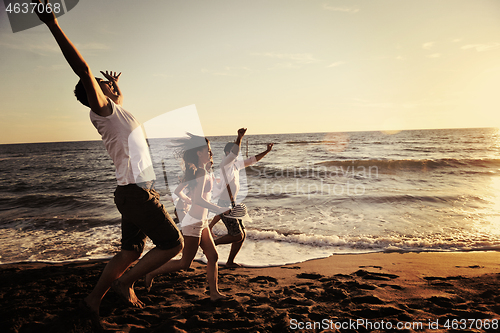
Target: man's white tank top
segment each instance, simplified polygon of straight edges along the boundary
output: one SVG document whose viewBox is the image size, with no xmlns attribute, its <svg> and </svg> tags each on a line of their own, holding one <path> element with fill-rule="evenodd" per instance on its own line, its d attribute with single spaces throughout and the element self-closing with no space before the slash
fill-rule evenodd
<svg viewBox="0 0 500 333">
<path fill-rule="evenodd" d="M 150 155 L 149 150 L 141 125 L 132 114 L 125 110 L 108 98 L 109 103 L 112 107 L 112 112 L 111 116 L 103 117 L 90 110 L 90 120 L 101 136 L 105 146 L 116 168 L 116 178 L 119 185 L 124 185 L 144 182 L 154 180 L 155 176 Z"/>
</svg>

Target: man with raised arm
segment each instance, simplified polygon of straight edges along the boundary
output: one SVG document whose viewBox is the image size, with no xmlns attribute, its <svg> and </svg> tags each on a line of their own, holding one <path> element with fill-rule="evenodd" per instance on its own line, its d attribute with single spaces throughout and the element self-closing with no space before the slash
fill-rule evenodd
<svg viewBox="0 0 500 333">
<path fill-rule="evenodd" d="M 152 187 L 155 177 L 146 141 L 140 124 L 132 114 L 122 108 L 123 96 L 118 86 L 121 73 L 111 72 L 101 72 L 107 80 L 95 78 L 83 57 L 61 29 L 53 13 L 37 12 L 38 17 L 45 23 L 54 37 L 69 65 L 80 79 L 75 89 L 75 95 L 80 102 L 90 108 L 90 120 L 101 135 L 106 148 L 116 168 L 117 187 L 115 193 L 115 203 L 122 216 L 122 230 L 121 251 L 110 260 L 92 292 L 79 304 L 90 313 L 93 325 L 100 329 L 99 308 L 103 297 L 111 287 L 127 302 L 134 306 L 141 307 L 145 306 L 137 297 L 133 289 L 135 281 L 168 261 L 182 250 L 183 238 L 167 212 L 159 200 L 159 195 Z M 127 271 L 128 267 L 140 257 L 145 245 L 146 235 L 150 237 L 156 246 L 150 251 L 131 269 Z M 38 0 L 33 3 L 42 3 Z"/>
<path fill-rule="evenodd" d="M 221 173 L 221 181 L 218 187 L 220 193 L 220 197 L 217 204 L 221 207 L 231 207 L 231 202 L 236 202 L 236 198 L 240 188 L 239 174 L 240 170 L 245 168 L 258 162 L 272 150 L 273 143 L 267 144 L 267 149 L 259 154 L 251 157 L 245 160 L 238 159 L 238 155 L 241 147 L 241 141 L 246 132 L 246 128 L 242 128 L 238 130 L 238 136 L 234 143 L 227 143 L 224 149 L 225 157 L 220 165 Z M 227 234 L 214 240 L 216 245 L 225 244 L 231 244 L 230 254 L 229 255 L 225 267 L 237 267 L 241 266 L 233 261 L 240 250 L 246 237 L 245 227 L 242 219 L 232 218 L 228 218 L 223 215 L 216 215 L 209 225 L 211 231 L 216 224 L 221 218 L 228 232 Z"/>
</svg>

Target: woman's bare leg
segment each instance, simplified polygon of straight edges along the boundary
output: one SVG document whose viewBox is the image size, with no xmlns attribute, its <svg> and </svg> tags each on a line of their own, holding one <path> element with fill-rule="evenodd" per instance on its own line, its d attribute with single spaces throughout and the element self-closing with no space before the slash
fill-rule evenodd
<svg viewBox="0 0 500 333">
<path fill-rule="evenodd" d="M 218 287 L 218 254 L 209 228 L 204 228 L 202 232 L 201 240 L 200 245 L 204 252 L 207 259 L 207 278 L 209 286 L 210 292 L 210 297 L 212 301 L 215 301 L 226 297 L 227 296 L 219 292 Z"/>
<path fill-rule="evenodd" d="M 148 291 L 150 290 L 152 284 L 153 278 L 160 274 L 164 274 L 181 270 L 189 268 L 197 252 L 200 242 L 200 238 L 188 236 L 184 236 L 184 247 L 182 253 L 182 258 L 178 260 L 171 260 L 166 263 L 150 273 L 146 274 L 145 279 L 145 284 Z"/>
</svg>

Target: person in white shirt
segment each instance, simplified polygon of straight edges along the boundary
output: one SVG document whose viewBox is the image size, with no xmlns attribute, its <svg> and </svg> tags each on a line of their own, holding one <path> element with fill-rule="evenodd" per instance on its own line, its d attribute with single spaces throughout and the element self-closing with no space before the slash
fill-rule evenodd
<svg viewBox="0 0 500 333">
<path fill-rule="evenodd" d="M 240 188 L 239 171 L 258 162 L 272 150 L 273 143 L 267 144 L 267 149 L 259 154 L 251 157 L 245 160 L 238 159 L 238 155 L 241 147 L 241 141 L 247 130 L 243 128 L 238 130 L 238 136 L 234 143 L 227 143 L 224 149 L 225 157 L 220 165 L 221 173 L 221 181 L 218 185 L 221 192 L 218 202 L 218 206 L 223 207 L 231 207 L 231 202 L 236 203 L 236 199 Z M 231 244 L 231 249 L 225 267 L 237 267 L 241 266 L 233 261 L 240 250 L 246 237 L 245 227 L 242 219 L 233 218 L 229 218 L 221 214 L 214 217 L 209 226 L 211 231 L 217 222 L 222 219 L 228 232 L 227 234 L 214 240 L 216 245 L 225 244 Z"/>
<path fill-rule="evenodd" d="M 181 227 L 185 242 L 181 259 L 170 261 L 145 276 L 146 289 L 150 289 L 154 278 L 158 275 L 188 269 L 195 257 L 199 247 L 201 247 L 207 259 L 207 277 L 211 300 L 216 301 L 227 297 L 218 290 L 218 254 L 212 236 L 208 227 L 208 214 L 209 210 L 218 214 L 228 212 L 227 208 L 220 207 L 211 203 L 211 197 L 213 186 L 213 179 L 209 167 L 213 162 L 210 141 L 204 137 L 188 134 L 187 138 L 179 139 L 179 145 L 184 163 L 184 175 L 179 185 L 174 192 L 181 200 L 188 201 L 191 205 L 182 220 Z M 183 191 L 187 188 L 187 195 Z"/>
<path fill-rule="evenodd" d="M 95 78 L 87 63 L 74 45 L 63 32 L 53 12 L 38 12 L 40 6 L 36 6 L 36 13 L 42 22 L 46 24 L 59 46 L 70 67 L 80 79 L 75 89 L 75 95 L 80 102 L 90 108 L 90 119 L 100 134 L 107 150 L 116 168 L 117 186 L 115 193 L 115 203 L 122 216 L 122 241 L 121 249 L 107 264 L 93 291 L 79 304 L 82 310 L 89 315 L 94 329 L 99 331 L 103 329 L 99 317 L 99 308 L 103 297 L 111 287 L 130 305 L 141 307 L 145 306 L 134 293 L 134 281 L 168 261 L 183 249 L 183 238 L 159 199 L 159 194 L 152 188 L 155 178 L 146 141 L 139 123 L 132 114 L 122 108 L 123 96 L 118 86 L 121 73 L 101 72 L 107 80 Z M 147 235 L 156 246 L 139 260 L 135 266 L 127 271 L 130 265 L 140 259 Z M 47 6 L 47 0 L 42 8 Z"/>
</svg>

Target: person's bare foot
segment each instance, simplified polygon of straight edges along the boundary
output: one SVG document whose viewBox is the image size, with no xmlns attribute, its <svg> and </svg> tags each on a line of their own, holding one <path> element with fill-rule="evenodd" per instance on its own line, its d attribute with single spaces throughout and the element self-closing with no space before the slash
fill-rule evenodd
<svg viewBox="0 0 500 333">
<path fill-rule="evenodd" d="M 129 287 L 123 284 L 118 280 L 115 280 L 112 285 L 113 290 L 122 298 L 122 300 L 131 305 L 135 307 L 143 308 L 145 305 L 143 302 L 138 299 L 134 291 L 133 286 L 133 285 Z"/>
<path fill-rule="evenodd" d="M 154 278 L 150 275 L 152 274 L 146 274 L 144 281 L 147 292 L 150 292 L 152 286 L 153 280 Z"/>
<path fill-rule="evenodd" d="M 235 268 L 242 267 L 241 265 L 233 262 L 229 263 L 227 263 L 226 262 L 225 267 L 230 268 Z"/>
<path fill-rule="evenodd" d="M 79 305 L 82 306 L 83 306 L 88 310 L 93 313 L 95 313 L 98 317 L 99 315 L 99 310 L 100 302 L 93 302 L 91 298 L 88 296 L 81 301 L 84 302 Z"/>
<path fill-rule="evenodd" d="M 218 301 L 224 299 L 226 299 L 231 298 L 226 295 L 222 294 L 221 293 L 217 291 L 217 292 L 212 295 L 212 293 L 210 297 L 210 298 L 212 302 Z"/>
<path fill-rule="evenodd" d="M 79 307 L 82 315 L 90 320 L 93 330 L 97 332 L 102 332 L 105 330 L 104 329 L 100 320 L 99 314 L 98 312 L 98 308 L 97 306 L 97 311 L 87 302 L 88 298 L 84 298 L 86 299 L 81 300 L 79 304 Z"/>
</svg>

